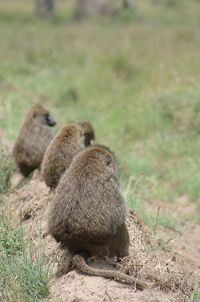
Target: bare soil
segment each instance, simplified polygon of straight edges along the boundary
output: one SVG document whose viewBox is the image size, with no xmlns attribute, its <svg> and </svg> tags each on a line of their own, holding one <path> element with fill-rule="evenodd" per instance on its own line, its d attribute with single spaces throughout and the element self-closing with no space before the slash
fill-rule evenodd
<svg viewBox="0 0 200 302">
<path fill-rule="evenodd" d="M 61 252 L 59 246 L 51 236 L 47 234 L 47 224 L 48 210 L 53 194 L 42 180 L 38 171 L 36 171 L 31 180 L 20 188 L 15 188 L 17 180 L 21 179 L 19 174 L 14 175 L 11 184 L 11 194 L 5 197 L 4 204 L 2 209 L 14 224 L 22 224 L 26 231 L 26 239 L 32 241 L 36 252 L 43 239 L 45 245 L 46 265 L 50 266 L 51 276 L 50 275 L 49 297 L 43 301 L 92 302 L 122 301 L 133 302 L 167 302 L 171 301 L 178 302 L 183 302 L 187 300 L 193 289 L 198 287 L 200 283 L 200 268 L 199 257 L 200 249 L 199 242 L 200 226 L 194 224 L 190 221 L 182 226 L 180 230 L 168 230 L 160 228 L 156 231 L 162 238 L 158 239 L 150 233 L 148 229 L 139 222 L 137 216 L 131 212 L 127 223 L 131 239 L 130 256 L 126 257 L 119 265 L 118 269 L 128 274 L 147 282 L 151 287 L 142 291 L 136 290 L 135 286 L 130 286 L 99 277 L 87 276 L 73 270 L 58 279 L 55 275 L 57 270 L 57 265 L 61 256 Z M 189 200 L 186 198 L 178 201 L 178 207 L 176 204 L 176 212 L 182 215 L 185 213 L 179 213 L 185 208 L 187 219 L 196 209 L 190 209 Z M 158 203 L 150 203 L 148 211 L 157 211 Z M 174 209 L 164 204 L 165 210 L 173 213 Z M 170 241 L 166 238 L 172 238 Z"/>
</svg>

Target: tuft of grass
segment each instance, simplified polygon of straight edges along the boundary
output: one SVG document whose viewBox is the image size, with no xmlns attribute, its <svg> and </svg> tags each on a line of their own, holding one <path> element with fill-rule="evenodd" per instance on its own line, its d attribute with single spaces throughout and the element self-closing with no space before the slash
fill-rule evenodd
<svg viewBox="0 0 200 302">
<path fill-rule="evenodd" d="M 154 234 L 156 234 L 158 225 L 168 229 L 172 229 L 173 230 L 177 224 L 175 220 L 167 215 L 161 212 L 162 213 L 155 213 L 150 215 L 146 215 L 146 220 L 149 226 L 150 225 L 152 227 Z"/>
<path fill-rule="evenodd" d="M 48 272 L 45 266 L 44 250 L 40 246 L 38 253 L 35 255 L 32 248 L 28 243 L 24 241 L 24 236 L 22 228 L 14 229 L 4 222 L 0 224 L 0 255 L 1 253 L 0 262 L 0 301 L 14 301 L 18 302 L 23 301 L 31 301 L 36 302 L 48 295 Z"/>
<path fill-rule="evenodd" d="M 199 302 L 200 300 L 200 291 L 194 291 L 192 295 L 188 301 L 189 302 Z"/>
<path fill-rule="evenodd" d="M 9 182 L 11 175 L 13 171 L 14 166 L 13 161 L 10 155 L 8 154 L 0 141 L 0 193 L 4 193 L 8 191 L 9 187 Z"/>
<path fill-rule="evenodd" d="M 11 256 L 20 255 L 22 254 L 23 246 L 23 240 L 22 242 L 23 236 L 23 232 L 22 228 L 18 228 L 14 229 L 10 228 L 6 223 L 1 223 L 0 226 L 0 231 L 1 237 L 0 235 L 0 240 L 1 252 L 2 250 L 4 254 L 9 257 Z"/>
<path fill-rule="evenodd" d="M 152 228 L 154 234 L 156 234 L 157 230 L 158 227 L 161 226 L 165 228 L 171 229 L 175 229 L 175 226 L 177 226 L 177 223 L 172 216 L 170 217 L 161 210 L 163 209 L 158 208 L 157 212 L 153 213 L 149 213 L 148 210 L 148 206 L 146 209 L 146 205 L 152 193 L 147 190 L 148 184 L 147 180 L 143 178 L 137 178 L 137 179 L 133 177 L 128 179 L 130 180 L 129 181 L 127 186 L 124 190 L 124 196 L 130 208 L 133 208 L 139 215 L 144 221 L 144 222 Z"/>
<path fill-rule="evenodd" d="M 143 190 L 144 188 L 142 179 L 137 179 L 134 177 L 130 177 L 126 187 L 123 190 L 124 194 L 123 194 L 126 201 L 130 207 L 135 209 L 137 211 L 142 212 L 144 208 L 144 205 L 145 201 L 148 197 L 148 192 L 147 190 Z"/>
</svg>

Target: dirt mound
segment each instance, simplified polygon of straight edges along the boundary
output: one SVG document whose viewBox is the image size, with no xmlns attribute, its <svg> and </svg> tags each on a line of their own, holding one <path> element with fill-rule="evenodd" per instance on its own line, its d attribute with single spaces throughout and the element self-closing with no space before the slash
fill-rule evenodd
<svg viewBox="0 0 200 302">
<path fill-rule="evenodd" d="M 119 269 L 128 274 L 146 281 L 151 285 L 150 289 L 142 291 L 135 291 L 135 287 L 125 285 L 106 279 L 99 277 L 86 276 L 73 270 L 66 275 L 59 278 L 55 277 L 58 262 L 61 254 L 59 246 L 51 236 L 47 234 L 47 221 L 49 204 L 53 195 L 46 186 L 37 171 L 29 182 L 19 189 L 11 188 L 11 194 L 5 199 L 4 210 L 10 213 L 10 219 L 15 223 L 23 223 L 27 236 L 33 243 L 36 250 L 41 242 L 41 237 L 44 241 L 47 266 L 51 263 L 50 293 L 49 297 L 45 301 L 91 302 L 112 301 L 163 302 L 168 301 L 181 302 L 186 301 L 192 290 L 192 281 L 189 277 L 190 271 L 185 270 L 183 264 L 180 260 L 178 254 L 174 255 L 165 251 L 159 250 L 155 246 L 153 241 L 148 233 L 138 221 L 135 215 L 131 215 L 129 219 L 128 226 L 131 240 L 130 255 L 124 259 L 119 265 Z"/>
<path fill-rule="evenodd" d="M 156 302 L 163 301 L 161 302 L 178 301 L 173 294 L 167 294 L 157 291 L 153 290 L 149 290 L 139 291 L 135 292 L 135 290 L 129 286 L 122 285 L 114 281 L 109 280 L 98 277 L 93 277 L 81 275 L 76 272 L 72 271 L 66 275 L 61 278 L 52 281 L 50 293 L 49 301 L 56 302 L 62 301 L 73 302 L 104 302 L 116 301 L 137 302 Z"/>
</svg>

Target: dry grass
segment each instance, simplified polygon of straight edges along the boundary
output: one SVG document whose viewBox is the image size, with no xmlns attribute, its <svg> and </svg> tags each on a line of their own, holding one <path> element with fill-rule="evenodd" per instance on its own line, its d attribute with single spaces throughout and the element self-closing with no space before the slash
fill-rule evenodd
<svg viewBox="0 0 200 302">
<path fill-rule="evenodd" d="M 177 301 L 186 301 L 191 295 L 193 291 L 193 282 L 191 277 L 191 273 L 184 269 L 184 265 L 179 256 L 175 256 L 170 252 L 167 253 L 159 250 L 156 242 L 150 233 L 144 227 L 137 223 L 137 219 L 134 218 L 129 221 L 129 230 L 131 241 L 131 255 L 125 258 L 121 261 L 120 266 L 121 271 L 127 274 L 146 281 L 151 284 L 152 288 L 158 289 L 165 292 L 173 292 L 177 294 Z"/>
</svg>

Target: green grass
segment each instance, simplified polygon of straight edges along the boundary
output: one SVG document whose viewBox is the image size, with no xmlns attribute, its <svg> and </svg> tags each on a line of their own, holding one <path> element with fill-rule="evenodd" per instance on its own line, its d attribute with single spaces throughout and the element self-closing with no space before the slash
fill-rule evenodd
<svg viewBox="0 0 200 302">
<path fill-rule="evenodd" d="M 0 4 L 0 38 L 2 42 L 0 50 L 0 128 L 4 130 L 9 139 L 15 140 L 27 108 L 34 102 L 40 102 L 51 109 L 58 122 L 57 129 L 62 125 L 71 121 L 89 119 L 94 125 L 98 142 L 109 146 L 117 155 L 122 188 L 126 188 L 129 178 L 142 179 L 142 190 L 148 191 L 148 198 L 144 198 L 144 205 L 150 198 L 174 203 L 179 196 L 185 194 L 200 207 L 200 161 L 199 157 L 200 143 L 200 75 L 199 52 L 200 45 L 199 24 L 199 3 L 195 1 L 157 1 L 157 5 L 150 1 L 137 1 L 133 11 L 120 11 L 113 19 L 105 18 L 97 18 L 79 23 L 68 22 L 73 10 L 73 1 L 58 1 L 56 14 L 51 20 L 38 20 L 32 13 L 32 3 L 24 0 L 16 1 L 9 0 Z M 133 207 L 135 203 L 133 195 L 128 204 Z"/>
<path fill-rule="evenodd" d="M 24 236 L 22 228 L 13 228 L 4 222 L 0 222 L 0 255 L 1 253 L 0 262 L 0 301 L 17 301 L 22 302 L 31 301 L 36 302 L 48 295 L 48 273 L 45 267 L 44 251 L 40 246 L 38 253 L 33 257 L 33 253 L 31 245 L 24 240 Z"/>
<path fill-rule="evenodd" d="M 200 291 L 194 291 L 191 298 L 187 301 L 189 302 L 198 302 L 200 299 Z"/>
<path fill-rule="evenodd" d="M 0 193 L 4 193 L 8 191 L 9 187 L 9 181 L 14 168 L 14 164 L 12 159 L 10 155 L 7 153 L 5 149 L 2 145 L 1 140 L 0 142 Z"/>
</svg>

